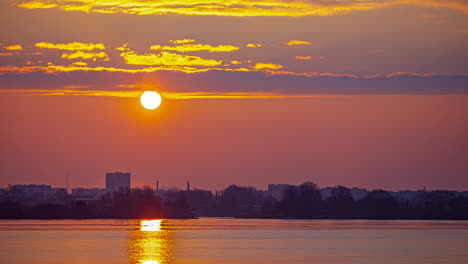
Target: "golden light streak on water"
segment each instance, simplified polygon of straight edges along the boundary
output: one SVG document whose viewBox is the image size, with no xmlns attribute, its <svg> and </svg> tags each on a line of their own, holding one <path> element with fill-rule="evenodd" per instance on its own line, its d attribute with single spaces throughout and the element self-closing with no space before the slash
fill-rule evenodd
<svg viewBox="0 0 468 264">
<path fill-rule="evenodd" d="M 173 248 L 173 240 L 172 231 L 162 229 L 164 220 L 141 220 L 139 224 L 139 228 L 130 234 L 129 247 L 129 262 L 135 264 L 164 264 L 171 263 L 174 257 Z"/>
</svg>

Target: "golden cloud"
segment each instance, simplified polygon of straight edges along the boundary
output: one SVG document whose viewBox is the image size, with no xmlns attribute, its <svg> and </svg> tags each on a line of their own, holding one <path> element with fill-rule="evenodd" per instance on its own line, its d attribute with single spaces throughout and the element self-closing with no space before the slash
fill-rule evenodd
<svg viewBox="0 0 468 264">
<path fill-rule="evenodd" d="M 322 16 L 327 15 L 344 14 L 359 10 L 366 10 L 385 7 L 390 5 L 394 5 L 397 0 L 371 0 L 367 1 L 357 0 L 348 0 L 334 1 L 330 2 L 321 0 L 281 0 L 277 1 L 265 0 L 231 0 L 214 2 L 209 0 L 189 0 L 185 1 L 175 0 L 147 1 L 149 0 L 121 0 L 117 1 L 103 0 L 12 0 L 16 2 L 17 6 L 29 9 L 43 9 L 58 8 L 65 11 L 79 11 L 89 13 L 120 13 L 142 15 L 158 15 L 172 13 L 172 14 L 195 15 L 226 16 L 236 16 L 240 17 L 253 16 L 287 16 L 298 17 L 311 15 Z"/>
<path fill-rule="evenodd" d="M 297 56 L 294 58 L 301 60 L 308 60 L 312 59 L 312 56 Z"/>
<path fill-rule="evenodd" d="M 0 56 L 10 56 L 14 54 L 12 52 L 8 52 L 6 53 L 0 53 Z"/>
<path fill-rule="evenodd" d="M 22 50 L 22 46 L 20 44 L 16 44 L 16 45 L 5 46 L 2 48 L 9 50 Z"/>
<path fill-rule="evenodd" d="M 160 71 L 168 71 L 181 72 L 190 74 L 202 72 L 213 71 L 242 72 L 262 72 L 269 76 L 278 75 L 300 76 L 309 77 L 343 77 L 357 79 L 386 78 L 392 78 L 400 76 L 415 76 L 422 77 L 439 76 L 441 75 L 430 73 L 418 73 L 398 72 L 387 74 L 361 75 L 319 72 L 295 72 L 276 70 L 283 66 L 281 65 L 262 63 L 256 65 L 255 69 L 238 68 L 240 69 L 218 68 L 205 68 L 201 69 L 184 66 L 166 66 L 150 67 L 138 69 L 127 69 L 108 67 L 88 67 L 75 64 L 67 66 L 61 66 L 48 63 L 48 66 L 0 66 L 0 75 L 9 74 L 26 74 L 34 72 L 42 72 L 48 74 L 54 74 L 79 71 L 102 72 L 120 72 L 133 74 L 134 73 L 150 73 Z M 128 85 L 117 85 L 121 88 L 130 88 L 143 87 L 140 85 L 136 86 Z M 51 90 L 46 90 L 47 93 L 56 94 L 63 94 L 63 91 Z M 94 95 L 105 96 L 106 91 L 90 91 L 97 93 Z M 202 98 L 195 94 L 192 98 Z M 460 76 L 468 76 L 468 74 L 463 75 L 457 75 Z M 0 93 L 5 91 L 0 89 Z M 116 94 L 120 94 L 118 91 Z"/>
<path fill-rule="evenodd" d="M 101 43 L 93 44 L 95 43 L 87 43 L 77 42 L 67 43 L 61 44 L 63 43 L 56 44 L 48 42 L 39 42 L 41 43 L 36 43 L 35 46 L 39 48 L 56 49 L 62 50 L 77 51 L 92 51 L 96 49 L 103 50 L 105 49 L 105 46 Z"/>
<path fill-rule="evenodd" d="M 63 53 L 61 57 L 61 58 L 66 59 L 91 59 L 94 61 L 96 61 L 98 59 L 102 59 L 105 61 L 109 61 L 109 58 L 105 52 L 94 53 L 90 53 L 81 51 L 77 51 L 73 53 Z"/>
<path fill-rule="evenodd" d="M 209 70 L 222 70 L 224 69 L 219 68 L 210 68 L 198 69 L 193 67 L 183 66 L 168 66 L 150 67 L 138 69 L 130 69 L 110 67 L 89 67 L 80 65 L 72 64 L 68 66 L 55 65 L 55 64 L 49 62 L 46 66 L 6 66 L 0 67 L 0 75 L 11 73 L 20 74 L 25 74 L 35 72 L 43 72 L 47 74 L 54 74 L 64 72 L 86 71 L 95 72 L 112 72 L 135 73 L 148 73 L 160 71 L 175 71 L 179 72 L 190 73 L 205 72 Z M 241 71 L 246 69 L 225 69 L 226 70 Z"/>
<path fill-rule="evenodd" d="M 101 90 L 103 91 L 91 90 L 79 90 L 84 88 L 88 88 L 90 86 L 65 86 L 64 89 L 50 90 L 37 90 L 39 89 L 33 90 L 9 89 L 10 90 L 0 90 L 0 94 L 9 94 L 29 96 L 55 96 L 59 95 L 61 96 L 65 95 L 82 96 L 99 96 L 120 97 L 135 98 L 141 96 L 141 91 L 107 91 Z"/>
<path fill-rule="evenodd" d="M 173 51 L 182 52 L 205 51 L 212 52 L 230 52 L 235 51 L 239 49 L 240 48 L 235 46 L 229 45 L 224 45 L 214 46 L 203 44 L 182 44 L 184 45 L 176 46 L 167 46 L 155 45 L 151 46 L 151 49 L 154 50 Z"/>
<path fill-rule="evenodd" d="M 257 44 L 249 43 L 251 44 L 247 44 L 246 47 L 253 48 L 261 47 L 263 45 L 261 44 Z"/>
<path fill-rule="evenodd" d="M 416 76 L 421 77 L 438 76 L 438 74 L 430 73 L 419 73 L 399 72 L 387 74 L 362 75 L 360 75 L 341 73 L 307 72 L 298 73 L 300 72 L 281 71 L 275 71 L 268 69 L 266 69 L 263 71 L 269 75 L 290 75 L 294 76 L 317 77 L 322 77 L 326 76 L 331 77 L 346 77 L 350 78 L 359 79 L 382 78 L 380 77 L 387 78 L 392 78 L 398 76 Z M 459 75 L 462 76 L 468 76 L 468 75 Z"/>
<path fill-rule="evenodd" d="M 87 66 L 89 65 L 85 62 L 77 61 L 79 62 L 75 62 L 70 65 L 72 66 Z"/>
<path fill-rule="evenodd" d="M 253 66 L 254 69 L 259 70 L 268 69 L 275 70 L 283 68 L 283 66 L 281 65 L 270 63 L 256 63 L 255 66 Z"/>
<path fill-rule="evenodd" d="M 134 51 L 122 52 L 121 55 L 125 60 L 127 64 L 134 65 L 153 65 L 176 66 L 202 66 L 211 67 L 220 65 L 223 62 L 211 59 L 204 59 L 200 57 L 196 56 L 181 55 L 179 54 L 163 51 L 157 54 L 149 54 L 137 55 Z"/>
<path fill-rule="evenodd" d="M 84 89 L 89 88 L 92 86 L 88 85 L 68 85 L 63 87 L 66 89 Z"/>
<path fill-rule="evenodd" d="M 406 5 L 429 6 L 437 8 L 448 8 L 461 11 L 468 15 L 468 3 L 464 0 L 345 0 L 334 1 L 312 0 L 228 0 L 222 1 L 200 0 L 188 0 L 184 1 L 176 0 L 163 0 L 159 1 L 139 0 L 10 0 L 15 5 L 23 8 L 32 9 L 48 9 L 55 8 L 67 11 L 79 11 L 87 13 L 95 13 L 112 14 L 119 13 L 141 15 L 153 15 L 172 14 L 195 15 L 226 16 L 248 17 L 255 16 L 288 16 L 292 17 L 313 16 L 322 16 L 346 14 L 356 11 L 370 10 L 383 8 L 400 5 Z"/>
<path fill-rule="evenodd" d="M 408 5 L 429 6 L 437 8 L 448 8 L 461 11 L 468 15 L 468 3 L 464 0 L 370 0 L 366 1 L 360 0 L 344 0 L 334 1 L 312 0 L 228 0 L 224 1 L 198 0 L 188 0 L 184 1 L 176 0 L 164 0 L 158 1 L 138 0 L 31 0 L 9 0 L 20 7 L 30 9 L 46 9 L 55 8 L 67 11 L 79 11 L 89 13 L 97 13 L 112 14 L 119 13 L 141 15 L 179 14 L 188 15 L 233 16 L 241 17 L 262 16 L 288 16 L 292 17 L 313 16 L 322 16 L 346 14 L 356 11 L 370 10 L 399 5 Z"/>
<path fill-rule="evenodd" d="M 297 40 L 291 40 L 286 43 L 284 44 L 289 46 L 296 45 L 311 45 L 311 43 L 307 41 Z"/>
<path fill-rule="evenodd" d="M 195 42 L 195 40 L 191 39 L 184 39 L 180 40 L 169 40 L 168 42 L 176 44 L 183 44 Z"/>
<path fill-rule="evenodd" d="M 320 95 L 298 94 L 287 94 L 277 93 L 255 92 L 230 92 L 193 92 L 189 93 L 175 92 L 162 92 L 161 94 L 164 98 L 171 99 L 264 99 L 287 98 L 294 98 L 317 97 L 331 97 L 328 95 Z"/>
</svg>

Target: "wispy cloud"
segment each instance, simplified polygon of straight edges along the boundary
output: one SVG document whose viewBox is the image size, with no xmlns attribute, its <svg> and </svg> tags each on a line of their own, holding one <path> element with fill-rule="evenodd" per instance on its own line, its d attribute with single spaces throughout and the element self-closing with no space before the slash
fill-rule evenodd
<svg viewBox="0 0 468 264">
<path fill-rule="evenodd" d="M 63 53 L 61 57 L 61 58 L 66 59 L 70 59 L 68 60 L 75 59 L 83 59 L 87 60 L 90 59 L 94 61 L 95 61 L 98 59 L 102 59 L 105 61 L 109 61 L 109 57 L 108 56 L 105 52 L 93 53 L 86 52 L 80 51 L 75 51 L 77 52 L 69 53 Z"/>
<path fill-rule="evenodd" d="M 0 94 L 31 95 L 56 95 L 138 97 L 145 89 L 157 89 L 164 98 L 177 99 L 222 98 L 292 98 L 345 95 L 370 95 L 381 94 L 390 95 L 403 94 L 407 95 L 416 94 L 468 94 L 466 83 L 468 79 L 468 75 L 450 76 L 427 74 L 397 73 L 362 76 L 350 74 L 322 73 L 308 73 L 308 75 L 291 75 L 287 72 L 282 72 L 267 76 L 260 72 L 226 72 L 214 70 L 207 72 L 200 73 L 194 78 L 185 78 L 185 73 L 161 72 L 156 81 L 148 80 L 153 74 L 140 73 L 135 75 L 122 72 L 113 72 L 109 73 L 95 71 L 84 74 L 76 71 L 65 74 L 54 74 L 54 78 L 42 77 L 46 82 L 37 82 L 38 73 L 34 73 L 35 78 L 24 78 L 15 74 L 0 76 L 0 80 L 8 80 L 8 82 L 0 82 Z"/>
<path fill-rule="evenodd" d="M 30 96 L 89 96 L 112 97 L 123 97 L 132 98 L 139 97 L 142 93 L 139 91 L 109 91 L 103 90 L 99 91 L 95 90 L 80 90 L 80 88 L 85 88 L 81 86 L 67 86 L 63 89 L 51 90 L 42 89 L 26 90 L 16 89 L 0 90 L 0 94 L 8 94 Z"/>
<path fill-rule="evenodd" d="M 139 55 L 132 51 L 122 52 L 121 55 L 125 60 L 127 64 L 134 65 L 150 65 L 173 66 L 204 66 L 211 67 L 220 65 L 223 62 L 211 59 L 205 59 L 198 56 L 194 56 L 184 55 L 163 51 L 157 54 L 147 54 Z"/>
<path fill-rule="evenodd" d="M 67 85 L 63 87 L 66 89 L 86 89 L 92 87 L 89 85 Z"/>
<path fill-rule="evenodd" d="M 145 0 L 120 0 L 116 1 L 106 0 L 9 0 L 19 7 L 30 9 L 48 9 L 55 8 L 67 11 L 79 11 L 89 13 L 95 13 L 112 14 L 119 13 L 139 15 L 157 15 L 170 14 L 247 17 L 250 16 L 288 16 L 292 17 L 313 16 L 323 16 L 347 14 L 356 11 L 360 11 L 384 8 L 399 5 L 408 5 L 429 6 L 437 8 L 448 8 L 468 13 L 468 3 L 464 0 L 345 0 L 334 1 L 314 0 L 278 0 L 274 1 L 268 0 L 229 0 L 216 2 L 209 0 L 192 0 L 188 1 L 172 0 L 151 1 Z"/>
<path fill-rule="evenodd" d="M 245 61 L 240 61 L 234 60 L 230 62 L 232 63 L 230 64 L 234 65 L 238 65 L 248 63 L 252 63 L 252 62 L 251 60 Z"/>
<path fill-rule="evenodd" d="M 71 66 L 76 66 L 81 67 L 88 66 L 88 63 L 79 61 L 72 63 Z"/>
<path fill-rule="evenodd" d="M 246 92 L 242 93 L 228 92 L 194 92 L 190 93 L 172 92 L 167 93 L 162 93 L 162 97 L 169 99 L 270 99 L 293 98 L 305 98 L 326 97 L 323 95 L 299 94 L 270 93 L 262 92 L 252 92 L 248 93 Z"/>
<path fill-rule="evenodd" d="M 170 40 L 167 42 L 171 43 L 178 44 L 183 44 L 195 42 L 195 40 L 191 39 L 183 39 L 181 40 Z"/>
<path fill-rule="evenodd" d="M 275 70 L 283 68 L 283 66 L 281 65 L 270 63 L 257 63 L 252 67 L 257 70 L 270 69 Z"/>
<path fill-rule="evenodd" d="M 17 44 L 13 45 L 5 46 L 2 48 L 9 50 L 21 50 L 23 49 L 21 45 L 20 44 Z"/>
<path fill-rule="evenodd" d="M 284 44 L 289 46 L 296 45 L 311 45 L 311 43 L 307 41 L 297 40 L 291 40 L 286 43 Z"/>
<path fill-rule="evenodd" d="M 250 43 L 246 45 L 246 47 L 253 48 L 263 47 L 262 46 L 262 44 L 258 44 Z"/>
<path fill-rule="evenodd" d="M 210 67 L 209 63 L 217 64 L 222 62 L 213 60 L 213 62 L 194 56 L 188 56 L 169 53 L 168 58 L 161 54 L 151 54 L 137 55 L 132 51 L 122 55 L 130 65 L 139 65 L 152 66 L 138 69 L 132 69 L 112 67 L 89 67 L 85 62 L 76 62 L 67 66 L 57 65 L 50 62 L 45 66 L 36 65 L 22 66 L 0 66 L 0 75 L 13 74 L 26 74 L 36 72 L 42 72 L 48 74 L 85 71 L 94 72 L 109 72 L 132 73 L 151 73 L 161 71 L 168 71 L 184 73 L 202 73 L 211 71 L 218 72 L 262 72 L 268 76 L 292 76 L 315 77 L 342 77 L 356 79 L 389 78 L 404 76 L 426 77 L 437 76 L 444 76 L 433 73 L 418 73 L 398 72 L 385 74 L 361 75 L 342 73 L 318 72 L 294 72 L 282 70 L 283 66 L 278 64 L 268 63 L 257 63 L 250 68 L 239 68 L 235 69 L 231 68 Z M 206 66 L 205 68 L 190 67 L 189 63 L 193 66 Z M 468 76 L 468 74 L 456 76 Z M 202 64 L 207 62 L 207 65 Z M 186 62 L 191 60 L 193 62 Z"/>
<path fill-rule="evenodd" d="M 203 44 L 182 44 L 184 45 L 174 46 L 167 46 L 155 45 L 151 46 L 152 51 L 153 50 L 170 51 L 185 52 L 204 51 L 213 52 L 230 52 L 235 51 L 239 49 L 240 48 L 235 46 L 229 45 L 222 45 L 214 46 Z"/>
<path fill-rule="evenodd" d="M 54 49 L 64 50 L 75 51 L 92 51 L 96 49 L 100 50 L 104 50 L 105 48 L 104 44 L 100 43 L 95 44 L 93 43 L 71 42 L 73 43 L 60 43 L 56 44 L 49 42 L 39 42 L 41 43 L 36 43 L 35 46 L 39 48 Z"/>
<path fill-rule="evenodd" d="M 336 97 L 336 95 L 324 95 L 302 94 L 289 94 L 275 93 L 253 92 L 249 93 L 231 92 L 159 92 L 164 99 L 180 100 L 195 99 L 272 99 L 295 98 L 308 98 L 331 97 Z M 138 90 L 122 91 L 94 90 L 85 90 L 90 86 L 65 86 L 64 89 L 52 90 L 41 89 L 29 90 L 16 89 L 0 90 L 0 94 L 26 95 L 27 96 L 90 96 L 109 97 L 137 98 L 141 96 L 142 91 Z"/>
<path fill-rule="evenodd" d="M 301 60 L 308 60 L 312 59 L 312 56 L 297 56 L 294 58 Z"/>
<path fill-rule="evenodd" d="M 318 0 L 294 0 L 296 1 L 282 0 L 275 1 L 267 0 L 231 0 L 216 2 L 205 0 L 192 0 L 188 1 L 170 0 L 155 1 L 141 0 L 122 0 L 116 1 L 100 0 L 12 0 L 20 7 L 31 9 L 43 9 L 58 8 L 65 11 L 79 11 L 89 13 L 120 13 L 142 15 L 158 15 L 172 13 L 172 14 L 195 15 L 226 16 L 236 16 L 240 17 L 253 16 L 289 16 L 296 17 L 312 15 L 321 16 L 339 14 L 345 14 L 353 11 L 380 8 L 395 4 L 396 0 L 371 0 L 367 1 L 357 0 L 328 1 Z"/>
</svg>

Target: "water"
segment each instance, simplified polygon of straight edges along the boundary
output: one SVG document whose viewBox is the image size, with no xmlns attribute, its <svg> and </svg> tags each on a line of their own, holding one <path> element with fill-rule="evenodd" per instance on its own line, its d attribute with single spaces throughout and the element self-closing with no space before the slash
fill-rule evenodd
<svg viewBox="0 0 468 264">
<path fill-rule="evenodd" d="M 0 263 L 53 263 L 81 264 L 124 263 L 155 264 L 174 263 L 353 263 L 468 263 L 468 221 L 376 221 L 354 220 L 265 220 L 218 218 L 202 218 L 194 220 L 155 220 L 151 221 L 129 220 L 22 220 L 0 221 Z"/>
</svg>

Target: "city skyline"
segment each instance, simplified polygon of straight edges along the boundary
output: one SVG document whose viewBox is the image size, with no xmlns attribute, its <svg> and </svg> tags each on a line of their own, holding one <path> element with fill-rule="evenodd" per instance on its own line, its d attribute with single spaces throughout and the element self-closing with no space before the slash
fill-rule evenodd
<svg viewBox="0 0 468 264">
<path fill-rule="evenodd" d="M 63 188 L 53 188 L 49 185 L 12 185 L 5 189 L 0 189 L 0 219 L 73 219 L 114 218 L 118 219 L 149 218 L 179 218 L 216 217 L 260 218 L 286 219 L 290 218 L 311 219 L 408 219 L 459 220 L 468 219 L 468 191 L 461 192 L 444 190 L 430 191 L 426 190 L 406 191 L 367 190 L 362 188 L 338 186 L 321 188 L 311 181 L 299 185 L 283 184 L 269 184 L 267 190 L 259 190 L 254 187 L 231 185 L 219 191 L 192 189 L 188 180 L 185 190 L 175 189 L 161 189 L 157 183 L 155 190 L 148 186 L 141 188 L 131 188 L 129 180 L 131 175 L 127 173 L 106 173 L 106 188 L 76 188 L 68 192 Z"/>
<path fill-rule="evenodd" d="M 136 189 L 148 188 L 154 190 L 170 190 L 179 191 L 190 190 L 191 187 L 190 180 L 186 180 L 183 185 L 164 185 L 157 179 L 151 183 L 132 184 L 131 172 L 122 172 L 117 171 L 113 172 L 105 172 L 106 177 L 102 186 L 89 186 L 79 185 L 71 186 L 67 185 L 69 182 L 69 173 L 66 179 L 67 183 L 64 187 L 59 185 L 55 186 L 47 183 L 24 183 L 20 184 L 16 183 L 10 183 L 3 187 L 27 186 L 25 187 L 44 186 L 48 186 L 55 189 L 64 189 L 71 194 L 73 189 L 74 190 L 82 189 L 89 190 L 97 189 L 111 191 L 118 191 L 120 188 L 108 187 L 114 184 L 108 182 L 107 178 L 109 174 L 118 174 L 129 175 L 129 180 L 127 188 Z M 212 192 L 220 191 L 232 185 L 235 185 L 240 187 L 253 188 L 260 191 L 268 190 L 272 186 L 276 185 L 281 186 L 298 186 L 302 183 L 280 182 L 282 183 L 269 183 L 265 186 L 255 186 L 247 184 L 246 185 L 236 184 L 234 182 L 220 188 L 214 189 L 209 189 L 199 186 L 195 186 L 194 190 L 208 190 Z M 382 188 L 367 188 L 360 186 L 347 186 L 340 184 L 334 184 L 336 185 L 324 186 L 317 185 L 322 189 L 333 188 L 341 186 L 351 189 L 370 190 L 385 190 Z M 408 191 L 437 191 L 443 189 L 428 189 L 425 185 L 417 189 L 398 189 L 400 190 L 384 189 L 387 191 L 393 192 Z M 444 191 L 468 192 L 468 190 L 444 189 Z M 314 182 L 310 179 L 304 182 Z"/>
</svg>

